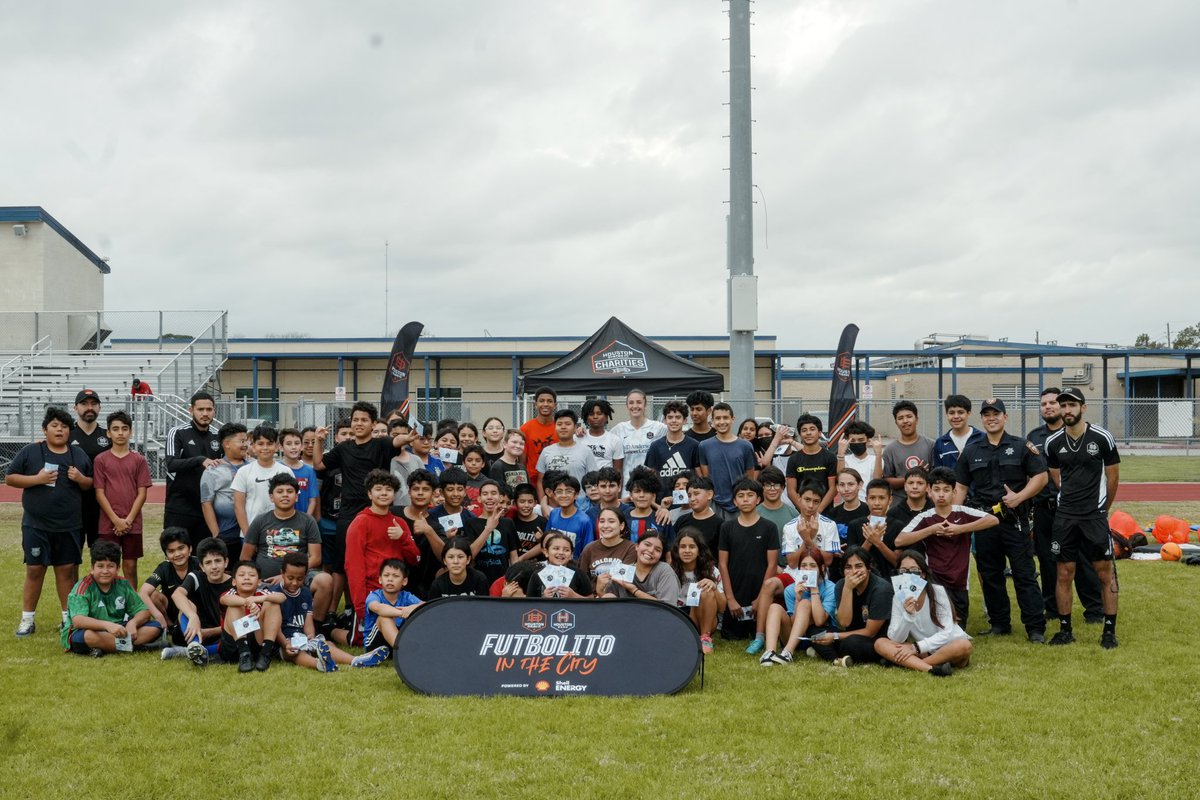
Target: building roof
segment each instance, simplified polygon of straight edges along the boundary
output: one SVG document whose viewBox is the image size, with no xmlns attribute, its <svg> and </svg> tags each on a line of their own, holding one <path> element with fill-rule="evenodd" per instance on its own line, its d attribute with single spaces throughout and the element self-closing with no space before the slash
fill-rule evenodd
<svg viewBox="0 0 1200 800">
<path fill-rule="evenodd" d="M 0 207 L 0 222 L 42 222 L 58 233 L 62 238 L 74 247 L 85 257 L 89 260 L 104 274 L 110 274 L 111 270 L 108 264 L 58 221 L 40 206 L 28 207 Z"/>
</svg>

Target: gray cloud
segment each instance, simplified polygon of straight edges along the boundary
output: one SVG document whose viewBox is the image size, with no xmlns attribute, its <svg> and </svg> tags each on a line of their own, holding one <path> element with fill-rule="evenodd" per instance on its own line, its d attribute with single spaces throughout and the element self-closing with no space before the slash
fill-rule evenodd
<svg viewBox="0 0 1200 800">
<path fill-rule="evenodd" d="M 421 318 L 440 335 L 587 333 L 612 313 L 652 335 L 724 332 L 724 218 L 727 193 L 726 21 L 718 2 L 603 3 L 581 15 L 576 4 L 464 2 L 432 4 L 217 3 L 187 8 L 120 2 L 97 7 L 12 6 L 0 35 L 0 87 L 21 106 L 0 130 L 10 167 L 0 204 L 41 204 L 112 261 L 109 308 L 228 307 L 238 334 L 302 329 L 313 335 L 382 334 L 383 240 L 390 241 L 390 320 Z M 1131 341 L 1138 332 L 1196 320 L 1176 299 L 1197 291 L 1199 168 L 1190 156 L 1200 133 L 1200 55 L 1188 35 L 1200 27 L 1200 6 L 1177 1 L 1137 9 L 1117 2 L 1010 4 L 862 0 L 755 3 L 755 176 L 767 203 L 756 206 L 756 269 L 760 277 L 761 333 L 776 333 L 782 346 L 828 348 L 844 322 L 858 322 L 863 347 L 904 346 L 933 330 L 1074 341 Z"/>
</svg>

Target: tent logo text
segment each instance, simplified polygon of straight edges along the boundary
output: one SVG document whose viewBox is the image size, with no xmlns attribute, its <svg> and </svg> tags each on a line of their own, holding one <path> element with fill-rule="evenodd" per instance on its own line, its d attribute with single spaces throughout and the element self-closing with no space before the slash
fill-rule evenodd
<svg viewBox="0 0 1200 800">
<path fill-rule="evenodd" d="M 604 374 L 619 375 L 643 373 L 648 372 L 648 367 L 645 353 L 630 346 L 618 340 L 614 340 L 591 356 L 593 374 Z"/>
</svg>

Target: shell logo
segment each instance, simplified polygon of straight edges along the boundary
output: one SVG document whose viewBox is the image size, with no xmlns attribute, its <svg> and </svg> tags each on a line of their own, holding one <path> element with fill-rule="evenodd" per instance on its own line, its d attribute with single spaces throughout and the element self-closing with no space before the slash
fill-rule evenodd
<svg viewBox="0 0 1200 800">
<path fill-rule="evenodd" d="M 539 681 L 535 684 L 535 689 L 540 692 L 544 692 L 549 691 L 550 685 L 548 681 L 543 680 Z"/>
</svg>

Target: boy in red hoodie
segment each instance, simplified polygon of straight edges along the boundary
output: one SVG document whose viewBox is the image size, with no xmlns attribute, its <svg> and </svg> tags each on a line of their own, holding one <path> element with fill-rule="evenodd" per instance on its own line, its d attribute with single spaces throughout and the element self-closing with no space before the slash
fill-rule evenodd
<svg viewBox="0 0 1200 800">
<path fill-rule="evenodd" d="M 353 631 L 355 642 L 359 641 L 358 621 L 364 620 L 366 598 L 371 591 L 381 588 L 378 579 L 380 565 L 387 559 L 399 559 L 410 565 L 416 565 L 421 558 L 407 522 L 391 512 L 391 506 L 399 486 L 399 480 L 387 470 L 375 469 L 368 474 L 365 484 L 371 506 L 361 511 L 350 524 L 347 534 L 345 557 L 345 569 L 349 591 L 356 615 Z"/>
</svg>

